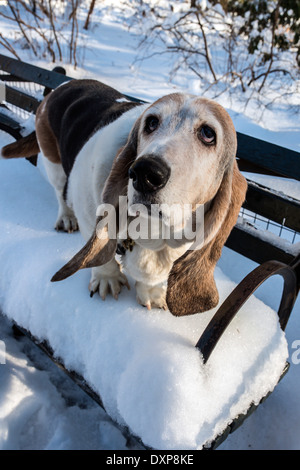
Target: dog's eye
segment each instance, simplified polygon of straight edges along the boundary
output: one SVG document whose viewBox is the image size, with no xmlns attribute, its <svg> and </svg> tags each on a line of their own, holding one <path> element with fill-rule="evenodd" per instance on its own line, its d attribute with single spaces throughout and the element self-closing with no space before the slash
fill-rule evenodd
<svg viewBox="0 0 300 470">
<path fill-rule="evenodd" d="M 216 141 L 216 135 L 214 130 L 210 127 L 206 125 L 203 125 L 198 131 L 197 133 L 198 137 L 204 144 L 211 145 L 215 143 Z"/>
<path fill-rule="evenodd" d="M 148 116 L 145 123 L 145 132 L 149 134 L 153 132 L 158 128 L 159 124 L 159 119 L 155 116 L 150 115 L 152 116 Z"/>
</svg>

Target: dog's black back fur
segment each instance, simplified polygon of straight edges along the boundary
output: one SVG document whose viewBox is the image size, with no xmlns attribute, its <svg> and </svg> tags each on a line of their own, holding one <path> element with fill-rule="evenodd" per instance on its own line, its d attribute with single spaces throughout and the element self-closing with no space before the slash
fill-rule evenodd
<svg viewBox="0 0 300 470">
<path fill-rule="evenodd" d="M 124 96 L 116 90 L 95 80 L 73 80 L 59 87 L 49 96 L 47 105 L 49 122 L 59 145 L 62 163 L 64 170 L 68 176 L 72 169 L 76 156 L 88 139 L 98 130 L 120 117 L 124 113 L 141 103 L 126 101 Z M 123 98 L 125 101 L 115 101 Z"/>
</svg>

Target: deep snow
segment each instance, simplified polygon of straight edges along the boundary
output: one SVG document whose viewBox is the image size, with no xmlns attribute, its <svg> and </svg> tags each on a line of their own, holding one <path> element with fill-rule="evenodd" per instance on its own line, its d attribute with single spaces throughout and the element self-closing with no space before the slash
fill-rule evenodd
<svg viewBox="0 0 300 470">
<path fill-rule="evenodd" d="M 199 327 L 197 316 L 183 322 L 183 336 L 179 335 L 177 329 L 165 312 L 145 312 L 134 304 L 133 293 L 123 292 L 117 305 L 110 299 L 104 306 L 98 298 L 89 299 L 87 292 L 88 273 L 84 272 L 64 284 L 56 285 L 48 291 L 49 268 L 59 267 L 59 260 L 64 260 L 80 246 L 80 235 L 57 235 L 52 229 L 56 208 L 52 190 L 35 169 L 26 162 L 1 162 L 1 202 L 9 195 L 9 203 L 1 205 L 1 251 L 4 257 L 1 266 L 1 304 L 7 314 L 30 324 L 39 337 L 53 332 L 52 340 L 59 354 L 64 353 L 68 365 L 77 367 L 80 372 L 87 370 L 89 349 L 72 351 L 65 339 L 75 334 L 78 326 L 82 337 L 79 346 L 89 345 L 90 339 L 83 335 L 94 331 L 94 325 L 116 332 L 116 336 L 105 344 L 107 357 L 116 362 L 100 364 L 101 375 L 95 370 L 99 363 L 93 360 L 88 378 L 101 381 L 103 377 L 110 380 L 94 386 L 104 387 L 104 395 L 108 397 L 108 409 L 114 418 L 120 419 L 119 412 L 138 431 L 146 425 L 143 420 L 151 418 L 161 406 L 159 417 L 166 417 L 170 426 L 164 428 L 166 439 L 157 443 L 163 447 L 165 443 L 184 442 L 184 448 L 193 447 L 192 441 L 180 441 L 185 430 L 190 431 L 191 422 L 185 422 L 187 414 L 175 409 L 186 389 L 180 389 L 172 374 L 173 360 L 184 383 L 193 384 L 189 390 L 193 406 L 190 415 L 199 407 L 199 402 L 194 398 L 197 391 L 193 373 L 199 365 L 190 340 L 198 339 Z M 88 399 L 54 369 L 24 339 L 18 342 L 13 339 L 6 319 L 1 319 L 0 340 L 4 341 L 6 348 L 6 364 L 0 365 L 0 393 L 3 398 L 0 407 L 0 448 L 23 449 L 57 449 L 83 448 L 117 449 L 136 448 L 134 443 L 128 444 L 121 432 L 101 409 Z M 115 86 L 123 92 L 149 100 L 176 89 L 189 89 L 194 86 L 192 79 L 173 84 L 167 82 L 167 70 L 159 57 L 155 63 L 156 71 L 153 78 L 153 63 L 143 62 L 140 70 L 131 66 L 137 38 L 113 19 L 111 15 L 102 16 L 102 24 L 94 24 L 92 34 L 94 43 L 87 43 L 85 55 L 85 70 L 68 71 L 69 75 L 83 76 L 87 73 Z M 271 396 L 220 448 L 227 449 L 300 449 L 299 426 L 300 411 L 298 401 L 299 379 L 297 347 L 300 336 L 299 299 L 287 329 L 287 338 L 292 362 L 290 371 Z M 272 120 L 270 116 L 263 124 L 268 130 L 250 121 L 245 116 L 229 110 L 238 130 L 299 150 L 299 122 L 293 123 L 293 132 L 289 132 L 291 119 L 287 114 L 281 118 L 282 130 L 272 131 Z M 254 267 L 253 263 L 225 248 L 216 274 L 223 294 L 232 288 L 232 281 L 237 283 Z M 121 360 L 128 361 L 121 381 L 116 368 L 120 366 L 117 334 L 122 337 L 125 331 L 128 335 L 121 344 L 131 343 L 131 333 L 143 331 L 143 341 L 138 342 L 130 357 L 127 352 Z M 281 285 L 278 279 L 274 279 L 256 293 L 266 306 L 276 309 Z M 150 376 L 144 375 L 145 363 L 148 371 L 155 367 L 161 371 L 157 385 L 157 402 L 149 394 L 153 389 L 153 381 L 147 386 Z M 299 183 L 285 181 L 284 190 L 294 197 L 299 197 Z M 175 388 L 171 401 L 162 397 L 165 383 L 172 384 Z M 150 331 L 155 333 L 158 327 L 158 350 L 154 356 Z M 269 309 L 256 302 L 254 312 L 262 317 Z M 139 393 L 136 397 L 130 387 L 137 382 L 138 375 L 142 377 Z M 51 308 L 59 302 L 60 318 Z M 249 338 L 254 343 L 258 319 L 253 327 L 255 331 Z M 260 332 L 269 331 L 268 325 L 260 324 Z M 142 400 L 150 397 L 152 409 Z M 72 306 L 73 311 L 64 319 L 64 313 Z M 168 412 L 168 407 L 172 404 L 177 413 Z M 118 351 L 117 357 L 113 358 L 112 350 Z M 177 350 L 181 360 L 176 362 Z M 50 68 L 49 63 L 38 64 Z M 133 414 L 135 406 L 140 413 Z M 1 135 L 1 146 L 5 138 Z M 104 325 L 104 314 L 108 319 Z M 197 418 L 191 433 L 197 425 Z M 77 307 L 77 295 L 80 301 Z M 215 370 L 220 373 L 220 366 Z"/>
</svg>

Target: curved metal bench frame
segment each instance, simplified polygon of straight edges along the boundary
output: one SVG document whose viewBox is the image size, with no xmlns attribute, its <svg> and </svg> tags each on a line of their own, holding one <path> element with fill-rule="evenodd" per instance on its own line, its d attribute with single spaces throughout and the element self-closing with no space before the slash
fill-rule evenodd
<svg viewBox="0 0 300 470">
<path fill-rule="evenodd" d="M 268 261 L 257 267 L 244 278 L 229 295 L 217 311 L 203 332 L 196 345 L 203 357 L 204 364 L 206 364 L 218 342 L 232 320 L 239 312 L 241 308 L 257 289 L 259 287 L 272 276 L 279 275 L 282 277 L 284 282 L 281 300 L 278 310 L 279 323 L 283 331 L 286 327 L 300 288 L 300 254 L 293 259 L 289 265 L 276 261 Z M 225 440 L 229 434 L 235 431 L 271 393 L 270 391 L 267 395 L 261 398 L 260 403 L 256 404 L 252 403 L 245 414 L 237 416 L 212 443 L 204 447 L 205 450 L 213 450 L 220 446 Z M 279 382 L 289 370 L 289 363 L 287 362 L 283 370 Z"/>
<path fill-rule="evenodd" d="M 279 275 L 283 278 L 284 282 L 282 297 L 278 311 L 278 315 L 281 328 L 285 330 L 290 315 L 298 294 L 300 285 L 300 254 L 288 265 L 274 260 L 266 262 L 256 268 L 246 276 L 230 294 L 219 308 L 197 342 L 196 346 L 200 351 L 203 356 L 204 363 L 206 363 L 227 327 L 248 299 L 256 290 L 260 286 L 268 279 L 272 276 Z"/>
</svg>

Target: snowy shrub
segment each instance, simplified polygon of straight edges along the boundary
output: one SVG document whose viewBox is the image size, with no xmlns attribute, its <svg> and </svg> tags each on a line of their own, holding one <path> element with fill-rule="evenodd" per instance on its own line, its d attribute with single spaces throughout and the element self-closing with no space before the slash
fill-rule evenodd
<svg viewBox="0 0 300 470">
<path fill-rule="evenodd" d="M 181 2 L 175 1 L 168 2 L 151 0 L 144 1 L 132 0 L 128 3 L 139 12 L 138 16 L 142 29 L 143 39 L 140 44 L 143 50 L 140 54 L 141 59 L 150 57 L 154 54 L 169 54 L 173 59 L 171 76 L 173 77 L 187 69 L 193 72 L 199 79 L 199 89 L 203 93 L 209 92 L 214 98 L 225 91 L 234 94 L 241 90 L 245 95 L 245 101 L 255 97 L 268 105 L 279 96 L 294 97 L 299 91 L 300 31 L 300 5 L 298 0 L 267 1 L 263 0 L 197 0 Z M 160 40 L 160 49 L 152 47 Z"/>
<path fill-rule="evenodd" d="M 36 58 L 49 58 L 54 62 L 66 60 L 64 61 L 77 65 L 77 59 L 76 55 L 79 30 L 78 26 L 77 11 L 80 5 L 80 0 L 73 0 L 66 2 L 59 0 L 7 0 L 4 5 L 0 5 L 0 16 L 12 23 L 14 33 L 14 37 L 6 38 L 0 32 L 0 44 L 12 53 L 16 58 L 21 59 L 17 51 L 19 45 L 24 49 L 30 49 Z"/>
<path fill-rule="evenodd" d="M 200 93 L 214 99 L 224 93 L 230 100 L 239 95 L 244 105 L 255 102 L 266 108 L 284 97 L 286 107 L 296 112 L 300 102 L 300 5 L 299 0 L 169 0 L 103 0 L 99 2 L 92 0 L 9 0 L 0 3 L 0 16 L 12 23 L 12 29 L 8 36 L 0 32 L 0 44 L 20 60 L 20 49 L 30 49 L 34 59 L 39 58 L 84 67 L 85 48 L 93 38 L 93 33 L 105 18 L 117 23 L 122 21 L 122 27 L 141 38 L 134 65 L 155 55 L 163 55 L 168 63 L 170 81 L 179 86 L 186 81 L 187 72 L 195 77 L 195 84 L 190 88 L 192 92 Z"/>
</svg>

